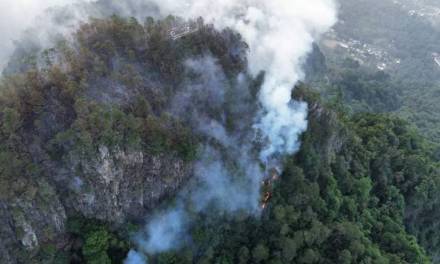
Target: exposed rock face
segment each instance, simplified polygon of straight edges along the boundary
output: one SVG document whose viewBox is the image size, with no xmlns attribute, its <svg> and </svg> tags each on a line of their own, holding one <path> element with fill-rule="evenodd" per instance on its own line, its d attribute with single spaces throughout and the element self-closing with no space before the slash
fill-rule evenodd
<svg viewBox="0 0 440 264">
<path fill-rule="evenodd" d="M 95 158 L 90 160 L 72 158 L 64 165 L 65 169 L 53 178 L 58 179 L 50 184 L 41 178 L 35 185 L 35 193 L 23 195 L 24 198 L 17 197 L 13 202 L 0 202 L 0 263 L 21 263 L 21 254 L 35 254 L 42 245 L 47 242 L 63 242 L 65 233 L 66 223 L 69 216 L 81 215 L 85 217 L 102 220 L 117 225 L 124 223 L 128 220 L 140 220 L 148 214 L 148 210 L 158 205 L 160 201 L 176 191 L 185 180 L 189 177 L 191 169 L 189 165 L 173 155 L 150 156 L 138 151 L 111 150 L 101 145 Z"/>
<path fill-rule="evenodd" d="M 74 170 L 68 173 L 75 176 L 69 180 L 67 194 L 63 200 L 68 211 L 74 213 L 79 212 L 85 216 L 118 224 L 123 224 L 127 219 L 138 219 L 144 217 L 147 212 L 161 201 L 167 194 L 174 193 L 189 175 L 189 167 L 180 159 L 168 155 L 154 156 L 146 155 L 142 152 L 127 152 L 120 150 L 110 151 L 107 147 L 101 146 L 95 160 L 80 160 L 72 169 L 80 167 L 82 172 L 78 175 Z"/>
<path fill-rule="evenodd" d="M 0 244 L 0 263 L 21 263 L 19 260 L 25 251 L 30 254 L 36 251 L 42 243 L 55 240 L 59 234 L 64 233 L 67 217 L 64 206 L 62 205 L 61 198 L 47 182 L 43 179 L 38 179 L 38 182 L 34 185 L 30 192 L 18 197 L 7 203 L 0 201 L 0 236 L 2 240 Z M 24 252 L 19 250 L 24 248 Z"/>
<path fill-rule="evenodd" d="M 314 93 L 306 86 L 301 84 L 297 86 L 293 93 L 293 97 L 298 100 L 307 102 L 309 111 L 308 114 L 308 129 L 311 134 L 321 135 L 320 137 L 316 137 L 316 140 L 312 144 L 322 151 L 320 152 L 321 159 L 325 160 L 332 159 L 335 155 L 335 154 L 340 152 L 346 140 L 344 128 L 343 128 L 338 120 L 336 112 L 328 110 L 322 103 L 319 98 L 319 95 Z"/>
<path fill-rule="evenodd" d="M 178 118 L 168 116 L 176 95 L 188 84 L 208 86 L 194 69 L 187 70 L 186 61 L 206 55 L 212 56 L 226 77 L 234 83 L 240 73 L 245 72 L 247 47 L 239 35 L 229 30 L 219 32 L 209 25 L 202 26 L 197 32 L 175 40 L 170 39 L 168 32 L 174 18 L 161 22 L 151 21 L 143 25 L 131 19 L 113 17 L 105 20 L 94 20 L 82 26 L 74 36 L 74 42 L 53 51 L 54 60 L 44 65 L 18 67 L 12 73 L 19 75 L 27 85 L 17 82 L 11 86 L 17 96 L 0 95 L 0 147 L 0 161 L 11 160 L 5 170 L 0 169 L 0 188 L 0 234 L 0 263 L 28 263 L 33 256 L 39 257 L 38 250 L 50 245 L 65 249 L 70 247 L 66 233 L 68 219 L 75 216 L 101 220 L 117 227 L 131 220 L 138 221 L 144 219 L 151 209 L 175 193 L 191 177 L 192 166 L 190 161 L 194 158 L 198 142 L 193 138 L 192 127 Z M 23 58 L 29 57 L 23 52 Z"/>
<path fill-rule="evenodd" d="M 15 258 L 16 250 L 14 250 L 15 246 L 20 243 L 19 242 L 14 230 L 14 226 L 13 219 L 11 213 L 8 209 L 8 205 L 2 202 L 0 204 L 0 234 L 2 239 L 0 243 L 0 263 L 16 263 Z"/>
</svg>

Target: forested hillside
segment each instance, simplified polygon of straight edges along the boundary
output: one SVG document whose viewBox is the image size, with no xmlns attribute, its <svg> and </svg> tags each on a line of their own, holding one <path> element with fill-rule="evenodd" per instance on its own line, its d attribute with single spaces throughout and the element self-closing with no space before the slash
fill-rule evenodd
<svg viewBox="0 0 440 264">
<path fill-rule="evenodd" d="M 354 112 L 384 112 L 394 114 L 416 126 L 421 134 L 438 145 L 440 141 L 438 122 L 440 109 L 438 102 L 440 68 L 437 62 L 439 52 L 438 47 L 439 32 L 438 25 L 440 19 L 438 11 L 439 5 L 434 1 L 395 0 L 375 1 L 362 1 L 344 0 L 340 2 L 340 20 L 331 32 L 325 36 L 320 44 L 321 52 L 324 58 L 327 72 L 319 72 L 312 77 L 318 82 L 313 82 L 313 87 L 321 91 L 326 98 L 338 96 L 342 97 L 349 109 Z"/>
<path fill-rule="evenodd" d="M 257 263 L 430 263 L 430 254 L 435 256 L 438 243 L 436 217 L 428 216 L 437 202 L 427 195 L 438 192 L 438 164 L 431 156 L 429 145 L 404 121 L 386 115 L 376 114 L 361 114 L 349 116 L 339 110 L 341 105 L 322 106 L 319 96 L 305 87 L 298 87 L 295 91 L 295 96 L 305 99 L 310 103 L 310 128 L 304 135 L 302 148 L 296 156 L 286 158 L 286 168 L 279 179 L 272 184 L 273 192 L 268 206 L 264 211 L 260 219 L 240 217 L 213 219 L 208 215 L 196 216 L 196 223 L 192 229 L 192 245 L 177 252 L 162 254 L 153 259 L 159 263 Z"/>
<path fill-rule="evenodd" d="M 437 102 L 440 89 L 438 83 L 421 83 L 416 80 L 412 81 L 401 79 L 397 76 L 387 71 L 380 71 L 361 65 L 356 61 L 349 58 L 346 58 L 337 64 L 333 64 L 327 65 L 324 72 L 319 74 L 313 74 L 314 78 L 308 81 L 314 88 L 322 93 L 323 97 L 330 101 L 338 98 L 343 101 L 347 111 L 350 113 L 369 112 L 376 113 L 385 113 L 397 116 L 407 121 L 418 129 L 419 133 L 429 140 L 436 144 L 440 143 L 440 137 L 438 124 L 440 120 L 440 107 Z"/>
<path fill-rule="evenodd" d="M 226 130 L 239 130 L 248 124 L 247 113 L 235 109 L 237 80 L 245 80 L 249 93 L 244 102 L 254 106 L 264 73 L 255 78 L 247 74 L 245 54 L 247 47 L 239 35 L 229 30 L 220 32 L 200 21 L 191 21 L 198 24 L 198 31 L 176 40 L 170 37 L 169 29 L 183 21 L 172 17 L 158 21 L 149 18 L 144 22 L 114 16 L 108 19 L 96 19 L 81 26 L 74 36 L 75 43 L 61 42 L 52 49 L 21 56 L 19 65 L 11 65 L 8 76 L 1 81 L 0 114 L 0 254 L 1 263 L 122 263 L 129 249 L 135 246 L 132 235 L 142 228 L 143 218 L 162 205 L 174 202 L 174 196 L 188 181 L 194 161 L 201 156 L 199 145 L 206 140 L 193 125 L 169 108 L 176 95 L 187 96 L 178 89 L 184 84 L 212 85 L 211 79 L 221 78 L 225 85 L 212 87 L 215 92 L 225 86 L 225 104 L 218 106 L 202 100 L 193 102 L 227 125 Z M 420 136 L 414 126 L 391 114 L 403 104 L 395 83 L 382 73 L 362 74 L 344 69 L 334 74 L 322 96 L 311 88 L 300 83 L 291 96 L 309 103 L 309 128 L 302 136 L 300 152 L 283 158 L 284 170 L 262 183 L 261 200 L 263 208 L 258 216 L 241 213 L 216 215 L 208 210 L 202 213 L 192 211 L 189 237 L 182 237 L 183 246 L 176 250 L 149 256 L 151 263 L 427 263 L 440 261 L 439 211 L 440 176 L 435 146 Z M 188 70 L 188 58 L 202 58 L 212 56 L 220 73 L 215 71 L 207 77 L 194 70 Z"/>
<path fill-rule="evenodd" d="M 114 16 L 104 20 L 95 20 L 82 26 L 75 34 L 75 43 L 60 42 L 53 49 L 28 53 L 16 54 L 19 65 L 12 66 L 0 84 L 0 164 L 0 216 L 1 228 L 0 263 L 30 263 L 31 259 L 36 262 L 51 263 L 37 253 L 40 249 L 55 253 L 62 248 L 75 248 L 77 241 L 67 233 L 71 217 L 87 218 L 103 221 L 114 227 L 124 227 L 130 220 L 140 221 L 147 213 L 176 192 L 190 177 L 192 163 L 197 156 L 198 137 L 191 130 L 191 125 L 171 114 L 169 106 L 178 92 L 179 83 L 203 83 L 203 79 L 194 71 L 188 72 L 185 62 L 188 57 L 195 58 L 208 54 L 214 56 L 227 75 L 234 76 L 247 63 L 238 57 L 242 43 L 238 36 L 229 31 L 217 32 L 210 26 L 200 24 L 199 33 L 176 42 L 171 39 L 169 31 L 173 24 L 180 22 L 173 18 L 162 21 L 147 20 L 143 26 L 135 20 Z"/>
</svg>

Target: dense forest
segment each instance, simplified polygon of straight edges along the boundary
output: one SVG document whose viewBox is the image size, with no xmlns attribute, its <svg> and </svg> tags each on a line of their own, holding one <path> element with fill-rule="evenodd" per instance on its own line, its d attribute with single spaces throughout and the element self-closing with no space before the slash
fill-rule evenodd
<svg viewBox="0 0 440 264">
<path fill-rule="evenodd" d="M 261 198 L 265 206 L 260 215 L 252 216 L 242 213 L 217 215 L 209 211 L 191 214 L 190 238 L 182 238 L 183 246 L 176 250 L 149 256 L 150 263 L 409 263 L 430 263 L 440 261 L 439 213 L 435 209 L 439 206 L 440 178 L 436 143 L 438 136 L 430 125 L 415 127 L 407 120 L 427 121 L 422 115 L 435 109 L 436 103 L 424 104 L 428 109 L 405 119 L 414 108 L 421 109 L 420 103 L 405 103 L 411 90 L 394 89 L 400 84 L 382 72 L 372 72 L 363 69 L 353 61 L 347 60 L 341 68 L 330 68 L 332 78 L 324 84 L 319 80 L 312 82 L 315 88 L 299 83 L 291 97 L 309 103 L 309 127 L 301 139 L 302 144 L 299 153 L 283 158 L 284 168 L 279 177 L 262 184 Z M 74 45 L 62 40 L 55 48 L 30 54 L 15 54 L 21 64 L 9 66 L 8 75 L 0 83 L 0 199 L 1 211 L 8 211 L 16 222 L 25 217 L 15 202 L 24 200 L 37 205 L 40 211 L 51 210 L 51 203 L 60 196 L 60 203 L 69 204 L 63 197 L 72 192 L 64 187 L 73 175 L 83 175 L 92 190 L 95 180 L 88 170 L 86 161 L 101 155 L 103 145 L 112 153 L 139 151 L 152 156 L 170 155 L 188 165 L 199 157 L 198 146 L 204 139 L 184 120 L 167 111 L 180 83 L 197 78 L 196 73 L 186 71 L 184 65 L 186 58 L 214 56 L 232 87 L 233 80 L 246 69 L 247 63 L 242 54 L 247 47 L 238 35 L 228 30 L 220 32 L 200 21 L 192 21 L 199 26 L 198 32 L 176 40 L 169 37 L 169 29 L 181 20 L 172 17 L 159 21 L 148 19 L 142 24 L 134 18 L 128 19 L 114 16 L 108 19 L 96 19 L 84 25 L 76 32 Z M 17 263 L 123 263 L 129 249 L 135 247 L 132 235 L 142 228 L 142 220 L 136 217 L 127 217 L 122 224 L 83 212 L 78 208 L 66 206 L 66 223 L 63 229 L 57 230 L 49 225 L 37 232 L 44 240 L 30 250 L 14 244 Z M 265 73 L 255 78 L 246 75 L 252 95 L 256 95 Z M 234 129 L 242 122 L 236 119 L 240 113 L 225 112 L 228 129 Z M 172 195 L 168 193 L 159 199 L 156 203 L 173 203 Z M 27 233 L 26 224 L 15 230 L 17 238 Z M 396 114 L 403 105 L 410 110 Z M 63 173 L 56 172 L 56 168 L 63 168 Z M 74 170 L 74 174 L 64 173 L 70 169 Z M 176 179 L 161 179 L 167 183 Z M 419 130 L 430 138 L 422 137 Z M 0 228 L 0 235 L 7 233 Z"/>
<path fill-rule="evenodd" d="M 347 111 L 352 114 L 364 112 L 379 113 L 386 113 L 400 118 L 407 121 L 412 125 L 416 127 L 420 134 L 437 145 L 440 139 L 438 124 L 440 116 L 438 114 L 440 109 L 437 103 L 437 97 L 439 93 L 439 86 L 437 82 L 423 83 L 401 79 L 391 73 L 367 67 L 352 59 L 347 57 L 338 63 L 326 65 L 325 70 L 307 81 L 313 88 L 321 92 L 321 95 L 327 100 L 332 100 L 339 99 L 343 101 Z"/>
<path fill-rule="evenodd" d="M 359 114 L 348 116 L 336 105 L 323 106 L 318 94 L 305 87 L 297 87 L 294 95 L 305 99 L 310 103 L 310 128 L 304 135 L 302 149 L 296 156 L 286 158 L 286 167 L 279 180 L 273 184 L 273 195 L 268 206 L 262 214 L 261 219 L 237 217 L 212 218 L 208 215 L 195 216 L 191 246 L 180 251 L 162 254 L 154 258 L 157 263 L 368 263 L 430 263 L 430 256 L 436 256 L 438 241 L 435 235 L 437 224 L 431 210 L 436 202 L 428 194 L 437 190 L 438 166 L 427 143 L 405 121 L 382 114 Z"/>
</svg>

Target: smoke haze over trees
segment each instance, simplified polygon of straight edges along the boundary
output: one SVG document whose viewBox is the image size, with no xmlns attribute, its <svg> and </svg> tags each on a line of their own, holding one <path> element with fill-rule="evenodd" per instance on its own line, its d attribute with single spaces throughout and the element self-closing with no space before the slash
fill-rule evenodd
<svg viewBox="0 0 440 264">
<path fill-rule="evenodd" d="M 440 240 L 438 211 L 440 188 L 438 135 L 435 111 L 437 106 L 435 68 L 419 66 L 432 59 L 436 35 L 433 21 L 418 17 L 404 18 L 414 1 L 380 2 L 376 8 L 365 1 L 345 1 L 340 4 L 341 19 L 331 31 L 324 35 L 336 21 L 336 3 L 328 0 L 276 1 L 182 1 L 164 0 L 31 1 L 22 0 L 7 4 L 0 3 L 0 23 L 1 41 L 0 66 L 4 69 L 0 82 L 0 263 L 386 263 L 440 263 Z M 383 68 L 377 57 L 366 59 L 344 47 L 346 39 L 358 39 L 387 49 L 388 54 L 401 56 L 400 67 Z M 409 28 L 415 28 L 417 36 L 430 35 L 424 44 L 417 40 L 411 41 L 399 22 L 377 29 L 372 13 L 385 17 L 393 14 Z M 400 41 L 394 47 L 384 47 L 387 36 Z M 421 87 L 429 94 L 420 96 Z M 414 58 L 428 51 L 431 55 Z"/>
</svg>

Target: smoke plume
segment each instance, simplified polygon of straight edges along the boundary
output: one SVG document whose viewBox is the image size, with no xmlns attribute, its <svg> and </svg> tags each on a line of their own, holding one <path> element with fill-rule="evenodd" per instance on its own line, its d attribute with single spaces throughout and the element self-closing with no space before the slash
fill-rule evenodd
<svg viewBox="0 0 440 264">
<path fill-rule="evenodd" d="M 186 0 L 182 1 L 164 0 L 153 0 L 163 17 L 172 14 L 189 19 L 203 17 L 206 22 L 211 23 L 219 30 L 230 28 L 240 33 L 249 46 L 248 60 L 250 73 L 255 77 L 262 72 L 266 74 L 259 96 L 261 106 L 244 133 L 242 131 L 228 134 L 223 121 L 204 115 L 207 109 L 191 109 L 192 122 L 199 121 L 198 130 L 207 136 L 216 139 L 229 155 L 225 157 L 217 148 L 207 147 L 202 150 L 201 159 L 195 167 L 196 188 L 190 192 L 189 199 L 193 202 L 197 211 L 205 210 L 214 202 L 219 209 L 231 213 L 245 209 L 250 213 L 258 211 L 260 182 L 264 177 L 264 172 L 259 165 L 263 164 L 267 166 L 278 165 L 280 156 L 294 153 L 299 147 L 298 137 L 307 127 L 307 107 L 305 103 L 292 101 L 291 96 L 292 88 L 304 76 L 301 67 L 307 54 L 311 51 L 313 42 L 336 22 L 335 6 L 331 0 L 304 0 L 296 1 L 278 0 L 270 1 L 248 0 L 227 0 L 223 1 L 203 0 Z M 204 61 L 188 62 L 187 67 L 199 72 L 200 76 L 205 76 L 205 83 L 187 86 L 184 94 L 177 96 L 181 102 L 175 105 L 185 106 L 185 102 L 195 104 L 195 96 L 205 95 L 204 101 L 213 104 L 223 104 L 223 89 L 222 73 L 215 66 L 215 62 L 208 58 Z M 179 246 L 177 241 L 182 241 L 182 233 L 186 226 L 181 224 L 181 215 L 175 215 L 176 208 L 162 214 L 161 220 L 154 219 L 147 225 L 146 240 L 139 239 L 141 245 L 152 244 L 165 238 L 167 243 L 160 243 L 162 252 Z M 252 146 L 256 141 L 264 143 L 256 158 L 252 154 Z M 140 246 L 143 251 L 149 253 L 158 253 L 150 247 Z M 246 85 L 237 81 L 235 91 Z M 230 159 L 237 161 L 232 168 L 227 164 Z M 178 216 L 179 225 L 176 231 L 176 219 L 168 216 Z M 252 135 L 252 131 L 259 133 L 259 138 Z M 126 263 L 144 263 L 134 261 Z M 247 100 L 241 100 L 242 105 Z"/>
<path fill-rule="evenodd" d="M 175 96 L 170 109 L 171 113 L 193 127 L 197 133 L 205 138 L 205 142 L 199 151 L 199 158 L 194 165 L 194 176 L 191 182 L 180 193 L 177 197 L 177 205 L 155 214 L 142 232 L 137 235 L 135 239 L 141 251 L 151 254 L 158 253 L 173 249 L 190 242 L 187 232 L 191 225 L 190 214 L 214 210 L 221 213 L 232 214 L 239 212 L 244 212 L 248 214 L 257 214 L 260 210 L 260 185 L 264 175 L 258 155 L 254 150 L 255 133 L 252 127 L 256 111 L 249 88 L 249 83 L 244 75 L 239 75 L 233 83 L 229 83 L 224 71 L 215 58 L 208 56 L 186 61 L 186 79 Z M 238 113 L 240 124 L 228 129 L 224 111 Z M 138 252 L 131 250 L 132 258 L 127 258 L 126 263 L 145 263 L 138 261 L 142 255 L 137 258 L 133 258 Z"/>
<path fill-rule="evenodd" d="M 39 44 L 47 43 L 49 45 L 54 44 L 47 39 L 55 33 L 67 33 L 68 29 L 73 27 L 78 21 L 86 19 L 85 10 L 80 9 L 78 5 L 94 1 L 92 0 L 0 0 L 0 33 L 2 38 L 0 44 L 0 73 L 6 65 L 16 46 L 16 42 L 24 38 L 31 39 Z M 62 23 L 55 17 L 51 11 L 61 8 L 65 9 L 68 8 L 68 12 L 62 12 Z"/>
<path fill-rule="evenodd" d="M 332 0 L 130 0 L 123 1 L 111 0 L 83 1 L 68 12 L 71 18 L 63 20 L 63 27 L 58 26 L 53 17 L 43 19 L 45 31 L 56 32 L 66 32 L 88 16 L 103 17 L 113 13 L 125 16 L 133 16 L 142 21 L 147 16 L 164 17 L 174 15 L 187 20 L 202 17 L 206 23 L 212 24 L 218 30 L 231 29 L 239 33 L 248 45 L 247 57 L 248 73 L 239 74 L 232 82 L 226 77 L 225 71 L 215 59 L 208 54 L 202 58 L 188 59 L 184 65 L 189 77 L 181 84 L 169 109 L 171 113 L 192 126 L 204 139 L 204 144 L 199 151 L 199 158 L 194 165 L 194 177 L 184 190 L 178 194 L 175 206 L 161 211 L 151 216 L 144 230 L 135 237 L 139 251 L 131 250 L 125 260 L 126 264 L 147 263 L 146 255 L 162 252 L 179 247 L 182 243 L 189 242 L 186 232 L 190 227 L 190 214 L 214 209 L 227 214 L 242 212 L 257 215 L 260 211 L 260 191 L 261 183 L 270 168 L 281 166 L 280 158 L 284 155 L 293 153 L 299 149 L 298 137 L 307 128 L 307 105 L 302 102 L 296 102 L 291 99 L 292 88 L 303 76 L 302 66 L 315 41 L 336 22 L 336 7 Z M 22 31 L 30 26 L 46 8 L 64 4 L 72 4 L 71 0 L 13 0 L 0 2 L 0 31 L 6 40 L 0 47 L 0 70 L 11 53 L 14 39 L 19 39 Z M 258 95 L 258 105 L 250 90 L 250 80 L 264 72 L 264 80 Z M 231 124 L 226 112 L 232 115 L 236 121 Z M 43 36 L 44 43 L 49 37 Z"/>
<path fill-rule="evenodd" d="M 229 27 L 240 33 L 250 47 L 250 52 L 248 56 L 250 72 L 255 75 L 263 71 L 267 74 L 260 96 L 260 100 L 263 107 L 262 115 L 256 126 L 270 142 L 261 154 L 261 159 L 267 162 L 275 154 L 293 153 L 298 147 L 298 135 L 306 129 L 306 105 L 298 103 L 291 103 L 291 90 L 294 84 L 304 76 L 301 67 L 306 55 L 311 51 L 312 43 L 336 21 L 335 6 L 331 0 L 301 0 L 297 1 L 277 0 L 271 1 L 249 0 L 227 0 L 223 1 L 205 0 L 201 1 L 195 0 L 176 1 L 172 0 L 155 0 L 163 16 L 171 14 L 182 16 L 189 18 L 202 17 L 209 23 L 213 23 L 217 28 L 221 29 Z"/>
</svg>

